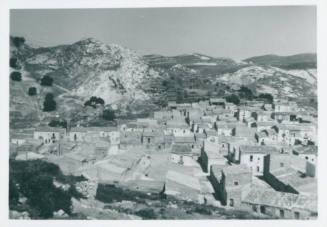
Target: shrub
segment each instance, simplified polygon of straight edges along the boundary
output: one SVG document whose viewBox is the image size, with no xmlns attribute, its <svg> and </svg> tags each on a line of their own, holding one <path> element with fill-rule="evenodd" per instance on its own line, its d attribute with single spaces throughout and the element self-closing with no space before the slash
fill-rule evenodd
<svg viewBox="0 0 327 227">
<path fill-rule="evenodd" d="M 145 208 L 147 209 L 142 209 L 134 213 L 137 215 L 143 218 L 144 219 L 156 219 L 157 217 L 153 209 L 149 208 Z"/>
<path fill-rule="evenodd" d="M 71 214 L 71 198 L 74 197 L 78 199 L 83 198 L 81 194 L 74 192 L 75 187 L 74 184 L 80 180 L 72 176 L 67 176 L 63 175 L 58 166 L 54 164 L 39 160 L 31 161 L 20 161 L 10 160 L 10 181 L 11 181 L 9 189 L 12 194 L 10 197 L 10 206 L 13 207 L 17 198 L 17 192 L 27 198 L 27 206 L 21 208 L 27 209 L 33 218 L 50 218 L 53 216 L 53 212 L 60 209 L 64 210 L 67 214 Z M 71 189 L 66 191 L 60 188 L 55 187 L 53 183 L 54 178 L 59 181 L 65 183 L 69 182 Z M 18 183 L 19 187 L 18 189 L 14 183 L 14 182 Z"/>
<path fill-rule="evenodd" d="M 51 120 L 51 121 L 48 125 L 51 127 L 60 127 L 67 128 L 67 121 L 65 120 Z"/>
<path fill-rule="evenodd" d="M 112 121 L 115 119 L 115 112 L 113 110 L 109 109 L 105 109 L 103 112 L 102 116 L 105 120 Z"/>
<path fill-rule="evenodd" d="M 90 106 L 94 108 L 96 108 L 96 106 L 97 104 L 104 105 L 105 103 L 103 99 L 99 97 L 93 96 L 83 104 L 85 105 L 83 106 Z"/>
<path fill-rule="evenodd" d="M 195 206 L 197 207 L 193 210 L 196 212 L 200 214 L 207 215 L 211 215 L 212 213 L 210 209 L 211 208 L 209 208 L 205 206 Z"/>
<path fill-rule="evenodd" d="M 252 90 L 247 87 L 243 86 L 241 86 L 241 87 L 238 92 L 239 92 L 239 96 L 248 100 L 252 100 L 254 97 L 253 92 L 252 94 Z"/>
<path fill-rule="evenodd" d="M 45 100 L 43 104 L 43 111 L 46 112 L 54 111 L 56 108 L 56 103 L 55 101 L 52 93 L 48 93 L 45 98 Z"/>
<path fill-rule="evenodd" d="M 240 100 L 238 96 L 234 94 L 233 94 L 231 95 L 230 95 L 226 97 L 226 101 L 229 102 L 233 103 L 237 105 L 240 103 Z"/>
<path fill-rule="evenodd" d="M 271 94 L 267 93 L 261 93 L 263 94 L 259 94 L 258 98 L 261 99 L 263 99 L 270 103 L 273 103 L 273 96 Z"/>
<path fill-rule="evenodd" d="M 16 46 L 18 48 L 23 44 L 25 43 L 25 38 L 23 37 L 11 37 L 11 40 L 15 47 Z"/>
<path fill-rule="evenodd" d="M 22 80 L 21 73 L 17 71 L 15 71 L 11 73 L 10 76 L 13 81 L 21 81 Z"/>
<path fill-rule="evenodd" d="M 53 78 L 47 75 L 45 75 L 41 80 L 41 85 L 44 86 L 52 86 L 53 82 Z"/>
<path fill-rule="evenodd" d="M 11 210 L 13 206 L 14 207 L 18 204 L 19 196 L 19 192 L 17 187 L 13 180 L 14 179 L 9 179 L 9 203 L 11 207 Z"/>
<path fill-rule="evenodd" d="M 37 89 L 34 87 L 30 87 L 28 90 L 28 95 L 31 96 L 35 96 L 37 93 Z"/>
<path fill-rule="evenodd" d="M 10 62 L 9 63 L 11 68 L 16 68 L 17 70 L 18 67 L 17 62 L 17 58 L 10 58 Z"/>
</svg>

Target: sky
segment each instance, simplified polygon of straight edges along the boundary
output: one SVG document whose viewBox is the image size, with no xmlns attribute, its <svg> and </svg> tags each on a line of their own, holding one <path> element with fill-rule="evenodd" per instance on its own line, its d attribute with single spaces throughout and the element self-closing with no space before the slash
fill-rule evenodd
<svg viewBox="0 0 327 227">
<path fill-rule="evenodd" d="M 199 53 L 215 57 L 229 57 L 235 59 L 241 59 L 266 54 L 289 55 L 300 53 L 316 52 L 316 8 L 312 6 L 258 6 L 256 7 L 216 7 L 194 8 L 162 8 L 96 9 L 15 9 L 10 11 L 10 34 L 16 36 L 24 36 L 28 44 L 40 46 L 51 46 L 63 44 L 70 44 L 82 39 L 91 37 L 108 44 L 115 43 L 134 50 L 140 54 L 159 54 L 169 56 L 194 53 Z"/>
</svg>

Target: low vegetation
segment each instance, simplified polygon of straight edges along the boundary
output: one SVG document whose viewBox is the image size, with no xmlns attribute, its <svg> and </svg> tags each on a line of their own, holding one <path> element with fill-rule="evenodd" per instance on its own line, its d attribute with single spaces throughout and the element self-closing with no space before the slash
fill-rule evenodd
<svg viewBox="0 0 327 227">
<path fill-rule="evenodd" d="M 44 75 L 46 76 L 42 77 L 41 81 L 41 85 L 44 86 L 52 86 L 53 82 L 53 78 L 47 75 Z"/>
<path fill-rule="evenodd" d="M 13 45 L 18 48 L 22 46 L 25 42 L 25 38 L 23 37 L 10 37 L 10 39 Z"/>
<path fill-rule="evenodd" d="M 88 100 L 84 103 L 85 108 L 87 106 L 92 106 L 90 107 L 96 108 L 97 105 L 104 105 L 105 103 L 103 99 L 99 97 L 93 96 Z"/>
<path fill-rule="evenodd" d="M 121 213 L 137 215 L 143 219 L 218 219 L 216 218 L 225 219 L 236 219 L 234 218 L 242 219 L 261 218 L 244 211 L 234 210 L 228 210 L 216 207 L 210 205 L 200 204 L 190 201 L 179 200 L 173 197 L 167 197 L 161 193 L 151 193 L 151 194 L 138 191 L 134 191 L 117 187 L 113 185 L 98 184 L 96 199 L 102 202 L 106 203 L 105 208 L 110 209 L 117 210 Z M 128 207 L 124 206 L 125 203 L 131 204 Z"/>
<path fill-rule="evenodd" d="M 9 64 L 11 68 L 18 69 L 19 69 L 18 61 L 17 58 L 11 57 L 13 58 L 10 58 Z"/>
<path fill-rule="evenodd" d="M 43 110 L 44 112 L 48 112 L 56 110 L 56 103 L 54 99 L 54 97 L 52 93 L 47 93 L 45 97 L 45 99 L 43 105 Z"/>
<path fill-rule="evenodd" d="M 48 125 L 51 127 L 58 127 L 67 128 L 67 121 L 65 120 L 51 120 Z"/>
<path fill-rule="evenodd" d="M 109 109 L 105 109 L 103 112 L 102 117 L 106 120 L 111 121 L 115 120 L 116 116 L 115 117 L 115 112 L 113 110 Z"/>
<path fill-rule="evenodd" d="M 32 219 L 45 219 L 52 218 L 55 211 L 62 210 L 69 215 L 72 215 L 71 206 L 72 206 L 71 199 L 73 197 L 78 199 L 83 198 L 82 194 L 78 192 L 74 186 L 76 182 L 86 180 L 82 177 L 64 176 L 57 165 L 43 161 L 38 160 L 32 161 L 20 161 L 10 160 L 9 204 L 10 210 L 27 211 Z M 56 186 L 52 183 L 54 179 L 59 182 L 70 185 L 68 190 Z M 24 203 L 20 198 L 26 198 Z"/>
<path fill-rule="evenodd" d="M 37 89 L 34 87 L 30 87 L 28 90 L 28 95 L 31 96 L 35 96 L 37 93 Z"/>
<path fill-rule="evenodd" d="M 10 74 L 11 80 L 16 81 L 21 81 L 22 79 L 21 73 L 17 71 L 15 71 Z"/>
</svg>

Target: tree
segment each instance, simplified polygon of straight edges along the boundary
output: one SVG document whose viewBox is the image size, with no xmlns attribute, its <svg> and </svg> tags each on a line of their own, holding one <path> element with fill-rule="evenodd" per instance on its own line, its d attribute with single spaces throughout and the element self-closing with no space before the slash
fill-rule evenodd
<svg viewBox="0 0 327 227">
<path fill-rule="evenodd" d="M 238 96 L 234 94 L 232 94 L 226 97 L 226 101 L 229 102 L 233 103 L 237 105 L 240 103 L 240 100 Z"/>
<path fill-rule="evenodd" d="M 51 120 L 51 121 L 48 125 L 51 127 L 58 127 L 67 128 L 67 121 L 65 120 Z"/>
<path fill-rule="evenodd" d="M 17 205 L 18 204 L 19 196 L 19 192 L 17 187 L 12 178 L 10 178 L 9 181 L 9 202 L 10 206 L 13 206 L 9 208 L 11 208 Z"/>
<path fill-rule="evenodd" d="M 10 67 L 13 68 L 17 69 L 18 68 L 17 61 L 18 63 L 17 58 L 10 58 L 10 62 L 8 63 L 10 63 Z"/>
<path fill-rule="evenodd" d="M 252 100 L 254 97 L 252 90 L 247 87 L 243 86 L 241 86 L 241 87 L 238 92 L 239 92 L 239 96 L 244 98 L 248 100 Z"/>
<path fill-rule="evenodd" d="M 43 104 L 43 111 L 46 112 L 54 111 L 56 108 L 56 103 L 55 101 L 52 93 L 48 93 L 45 98 L 45 100 Z"/>
<path fill-rule="evenodd" d="M 35 96 L 37 93 L 37 89 L 34 87 L 30 87 L 28 90 L 28 95 L 31 96 Z"/>
<path fill-rule="evenodd" d="M 113 110 L 109 109 L 105 109 L 103 112 L 102 117 L 106 120 L 113 121 L 115 118 L 115 112 Z"/>
<path fill-rule="evenodd" d="M 31 217 L 31 218 L 44 219 L 53 217 L 53 212 L 61 209 L 68 214 L 71 214 L 71 198 L 85 198 L 82 194 L 77 191 L 75 185 L 76 182 L 84 181 L 85 179 L 80 177 L 68 176 L 63 175 L 58 166 L 52 163 L 39 160 L 25 161 L 10 160 L 9 169 L 10 167 L 9 198 L 9 203 L 10 207 L 17 207 L 17 210 L 27 210 Z M 60 182 L 67 184 L 70 186 L 69 190 L 64 190 L 61 188 L 57 188 L 53 183 L 54 178 L 55 179 Z M 22 205 L 18 203 L 19 194 L 22 194 L 27 200 L 26 204 Z M 20 186 L 16 188 L 16 184 Z"/>
<path fill-rule="evenodd" d="M 18 48 L 25 43 L 25 38 L 23 37 L 11 37 L 11 40 L 15 47 L 16 46 Z"/>
<path fill-rule="evenodd" d="M 104 105 L 105 103 L 103 99 L 99 97 L 93 96 L 83 104 L 85 105 L 83 106 L 90 106 L 94 108 L 96 108 L 96 106 L 97 104 Z"/>
<path fill-rule="evenodd" d="M 11 73 L 10 76 L 13 81 L 21 81 L 22 80 L 21 73 L 17 71 L 15 71 Z"/>
<path fill-rule="evenodd" d="M 263 94 L 259 94 L 258 98 L 261 99 L 265 99 L 267 102 L 272 103 L 273 103 L 273 96 L 271 94 L 267 93 L 261 93 Z"/>
<path fill-rule="evenodd" d="M 44 86 L 52 86 L 53 82 L 53 78 L 47 75 L 45 75 L 41 80 L 41 85 Z"/>
</svg>

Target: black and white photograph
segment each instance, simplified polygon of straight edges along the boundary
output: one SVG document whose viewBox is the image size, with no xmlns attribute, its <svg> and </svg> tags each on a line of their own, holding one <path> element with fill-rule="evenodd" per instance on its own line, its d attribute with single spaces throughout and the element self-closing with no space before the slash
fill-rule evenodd
<svg viewBox="0 0 327 227">
<path fill-rule="evenodd" d="M 6 160 L 8 180 L 3 182 L 8 187 L 7 202 L 8 220 L 232 220 L 301 220 L 304 224 L 320 218 L 319 205 L 324 202 L 318 194 L 318 184 L 325 178 L 321 171 L 318 179 L 318 161 L 321 157 L 318 124 L 318 105 L 325 103 L 318 95 L 317 5 L 251 5 L 186 6 L 174 7 L 151 7 L 43 8 L 9 8 L 9 35 L 5 38 L 9 53 L 6 61 L 8 101 L 8 147 Z"/>
</svg>

